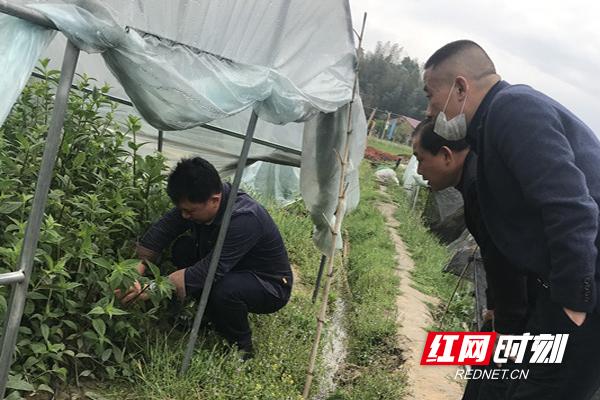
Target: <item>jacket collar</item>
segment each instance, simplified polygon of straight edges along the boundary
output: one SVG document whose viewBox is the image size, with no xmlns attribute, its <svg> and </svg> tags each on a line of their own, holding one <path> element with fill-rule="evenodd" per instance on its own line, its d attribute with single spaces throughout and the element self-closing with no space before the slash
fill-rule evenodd
<svg viewBox="0 0 600 400">
<path fill-rule="evenodd" d="M 228 183 L 224 183 L 222 192 L 221 201 L 219 207 L 219 209 L 215 218 L 214 219 L 209 225 L 221 225 L 225 210 L 231 189 L 231 185 Z"/>
<path fill-rule="evenodd" d="M 458 191 L 463 192 L 464 187 L 465 185 L 465 181 L 470 177 L 467 177 L 467 175 L 470 171 L 469 167 L 473 157 L 474 157 L 474 151 L 470 150 L 467 154 L 464 161 L 460 180 L 458 184 L 455 187 Z"/>
<path fill-rule="evenodd" d="M 507 82 L 502 80 L 497 82 L 494 86 L 492 86 L 483 99 L 473 117 L 468 127 L 466 139 L 472 149 L 477 149 L 477 145 L 479 136 L 481 134 L 490 104 L 498 92 L 511 85 Z"/>
</svg>

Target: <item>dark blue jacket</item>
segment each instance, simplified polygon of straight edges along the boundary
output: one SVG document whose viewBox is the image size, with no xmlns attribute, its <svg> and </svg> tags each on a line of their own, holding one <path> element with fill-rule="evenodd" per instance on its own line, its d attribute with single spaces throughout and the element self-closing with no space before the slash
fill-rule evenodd
<svg viewBox="0 0 600 400">
<path fill-rule="evenodd" d="M 530 300 L 528 290 L 528 282 L 527 275 L 516 269 L 496 247 L 490 237 L 482 220 L 477 191 L 477 166 L 478 156 L 471 150 L 464 160 L 462 173 L 460 181 L 456 188 L 461 193 L 464 204 L 464 213 L 466 226 L 478 245 L 482 256 L 487 285 L 486 295 L 487 309 L 494 310 L 495 331 L 504 334 L 520 334 L 524 332 Z"/>
<path fill-rule="evenodd" d="M 469 125 L 467 139 L 478 154 L 478 190 L 482 215 L 491 238 L 500 251 L 516 266 L 525 271 L 534 273 L 549 286 L 553 300 L 565 307 L 578 311 L 590 312 L 598 307 L 600 284 L 598 249 L 600 245 L 599 229 L 600 179 L 600 142 L 591 129 L 559 103 L 525 85 L 511 85 L 502 81 L 491 88 L 483 100 Z"/>
<path fill-rule="evenodd" d="M 289 290 L 283 290 L 282 286 L 291 287 L 293 278 L 287 252 L 279 230 L 266 209 L 244 192 L 238 191 L 215 277 L 215 283 L 230 271 L 250 271 L 257 277 L 266 290 L 278 297 L 289 295 Z M 140 241 L 140 245 L 155 252 L 159 253 L 175 239 L 187 231 L 193 231 L 197 239 L 198 253 L 202 259 L 185 269 L 186 294 L 192 296 L 198 295 L 202 291 L 215 244 L 231 188 L 230 184 L 224 183 L 221 202 L 217 215 L 211 224 L 197 224 L 183 218 L 177 207 L 169 211 L 146 232 Z"/>
</svg>

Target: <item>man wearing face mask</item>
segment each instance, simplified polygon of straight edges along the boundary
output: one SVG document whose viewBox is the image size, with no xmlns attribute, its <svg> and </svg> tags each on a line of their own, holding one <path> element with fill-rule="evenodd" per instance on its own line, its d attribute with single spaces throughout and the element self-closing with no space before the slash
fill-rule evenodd
<svg viewBox="0 0 600 400">
<path fill-rule="evenodd" d="M 515 268 L 498 250 L 491 241 L 482 221 L 477 198 L 476 182 L 477 158 L 464 139 L 448 140 L 434 132 L 434 120 L 428 118 L 416 127 L 413 136 L 413 150 L 418 162 L 418 173 L 428 180 L 431 190 L 438 191 L 454 186 L 461 194 L 464 204 L 465 224 L 480 248 L 486 275 L 487 287 L 486 295 L 488 314 L 491 314 L 491 320 L 487 320 L 481 331 L 493 331 L 505 335 L 523 334 L 527 316 L 531 306 L 531 296 L 534 291 L 529 288 L 527 276 Z M 504 400 L 510 381 L 500 379 L 470 380 L 465 389 L 462 400 Z M 493 364 L 476 368 L 492 371 L 498 367 Z"/>
<path fill-rule="evenodd" d="M 530 371 L 527 379 L 512 381 L 508 399 L 589 399 L 600 385 L 600 319 L 599 216 L 600 192 L 600 142 L 591 129 L 559 103 L 526 85 L 512 85 L 500 79 L 490 58 L 480 46 L 471 41 L 463 40 L 447 44 L 435 52 L 425 64 L 425 90 L 429 99 L 428 114 L 436 117 L 434 132 L 450 140 L 465 138 L 478 155 L 477 188 L 482 217 L 493 243 L 510 262 L 525 273 L 533 274 L 539 282 L 535 308 L 527 322 L 526 330 L 533 335 L 567 333 L 569 337 L 561 365 L 532 363 L 522 366 Z"/>
</svg>

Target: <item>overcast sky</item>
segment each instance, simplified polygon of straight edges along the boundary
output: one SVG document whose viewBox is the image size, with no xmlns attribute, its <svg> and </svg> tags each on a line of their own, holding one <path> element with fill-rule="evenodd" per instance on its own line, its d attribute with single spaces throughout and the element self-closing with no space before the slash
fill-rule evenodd
<svg viewBox="0 0 600 400">
<path fill-rule="evenodd" d="M 363 48 L 372 51 L 378 41 L 389 41 L 397 43 L 405 49 L 403 53 L 424 63 L 433 52 L 446 43 L 459 39 L 468 39 L 476 41 L 488 52 L 502 78 L 512 83 L 525 83 L 543 92 L 559 101 L 590 126 L 600 137 L 600 28 L 600 2 L 592 0 L 526 0 L 505 2 L 484 0 L 401 0 L 350 0 L 355 29 L 359 30 L 364 11 L 368 14 Z"/>
</svg>

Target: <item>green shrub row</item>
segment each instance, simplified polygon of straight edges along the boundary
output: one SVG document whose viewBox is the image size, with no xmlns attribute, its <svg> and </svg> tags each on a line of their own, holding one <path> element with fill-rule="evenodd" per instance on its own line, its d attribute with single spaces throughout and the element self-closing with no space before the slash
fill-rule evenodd
<svg viewBox="0 0 600 400">
<path fill-rule="evenodd" d="M 163 188 L 165 163 L 161 155 L 141 157 L 137 153 L 142 144 L 136 143 L 135 136 L 141 127 L 139 119 L 130 116 L 124 125 L 116 121 L 114 115 L 117 106 L 104 96 L 109 90 L 109 86 L 95 87 L 93 80 L 86 76 L 78 76 L 76 89 L 70 92 L 62 142 L 53 177 L 18 340 L 9 387 L 26 391 L 51 391 L 63 382 L 120 377 L 132 380 L 139 353 L 146 336 L 160 316 L 159 305 L 171 295 L 171 284 L 157 275 L 158 290 L 148 304 L 125 308 L 115 299 L 114 290 L 128 288 L 137 276 L 133 257 L 136 238 L 168 204 Z M 46 79 L 33 79 L 25 88 L 0 131 L 0 273 L 16 269 L 39 169 L 60 72 L 48 69 L 48 60 L 43 60 L 37 69 Z M 5 317 L 9 287 L 0 287 L 0 319 Z M 15 390 L 11 398 L 19 398 Z"/>
<path fill-rule="evenodd" d="M 365 161 L 361 166 L 361 201 L 359 207 L 345 219 L 345 227 L 348 232 L 349 248 L 349 259 L 347 269 L 348 284 L 350 289 L 351 311 L 348 320 L 350 338 L 349 345 L 348 367 L 341 377 L 338 392 L 330 399 L 399 399 L 403 396 L 406 383 L 404 374 L 400 371 L 401 363 L 397 346 L 396 299 L 398 293 L 399 279 L 395 271 L 396 264 L 394 243 L 390 239 L 384 218 L 377 208 L 377 202 L 380 197 L 377 193 L 372 169 Z"/>
</svg>

